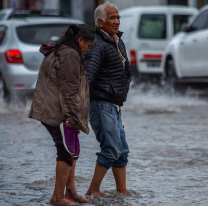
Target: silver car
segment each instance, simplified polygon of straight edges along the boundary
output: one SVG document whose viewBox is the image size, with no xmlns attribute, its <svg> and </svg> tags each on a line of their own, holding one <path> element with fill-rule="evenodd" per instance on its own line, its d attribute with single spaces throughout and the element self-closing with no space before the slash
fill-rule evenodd
<svg viewBox="0 0 208 206">
<path fill-rule="evenodd" d="M 9 8 L 8 9 L 4 9 L 0 10 L 0 21 L 2 21 L 8 19 L 14 10 L 15 9 Z"/>
<path fill-rule="evenodd" d="M 84 23 L 81 21 L 67 18 L 55 17 L 57 18 L 47 17 L 43 17 L 33 18 L 27 17 L 29 18 L 17 19 L 12 19 L 0 22 L 0 70 L 1 80 L 3 88 L 3 95 L 5 99 L 10 99 L 13 94 L 13 91 L 18 91 L 15 93 L 21 94 L 30 93 L 34 91 L 36 84 L 37 77 L 39 70 L 40 65 L 43 59 L 43 55 L 39 51 L 40 46 L 43 42 L 48 40 L 55 41 L 60 37 L 70 24 L 77 24 Z"/>
<path fill-rule="evenodd" d="M 68 14 L 60 11 L 61 10 L 42 9 L 44 10 L 37 10 L 19 9 L 8 8 L 4 9 L 1 9 L 0 12 L 0 21 L 1 21 L 14 18 L 34 17 L 38 17 L 42 16 L 49 17 L 68 17 Z"/>
</svg>

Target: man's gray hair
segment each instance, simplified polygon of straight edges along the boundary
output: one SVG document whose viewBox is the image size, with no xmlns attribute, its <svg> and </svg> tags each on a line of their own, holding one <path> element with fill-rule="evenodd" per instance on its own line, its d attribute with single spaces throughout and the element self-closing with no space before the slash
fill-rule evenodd
<svg viewBox="0 0 208 206">
<path fill-rule="evenodd" d="M 104 3 L 98 6 L 95 10 L 94 14 L 95 24 L 98 28 L 99 24 L 98 26 L 98 19 L 100 19 L 104 21 L 106 20 L 106 10 L 108 10 L 114 8 L 118 10 L 118 8 L 116 7 L 117 6 L 109 2 L 105 2 L 107 3 Z"/>
</svg>

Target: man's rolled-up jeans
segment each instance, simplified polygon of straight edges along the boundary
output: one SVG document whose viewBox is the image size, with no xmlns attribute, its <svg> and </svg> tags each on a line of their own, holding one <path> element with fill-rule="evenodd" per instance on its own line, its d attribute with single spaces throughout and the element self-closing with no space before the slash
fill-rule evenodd
<svg viewBox="0 0 208 206">
<path fill-rule="evenodd" d="M 96 153 L 97 157 L 97 163 L 109 169 L 111 167 L 122 167 L 126 166 L 128 161 L 127 156 L 128 158 L 129 148 L 126 139 L 124 128 L 122 124 L 121 115 L 121 111 L 118 112 L 116 106 L 108 102 L 100 101 L 90 101 L 90 122 L 91 126 L 94 131 L 97 140 L 100 144 L 100 152 Z"/>
</svg>

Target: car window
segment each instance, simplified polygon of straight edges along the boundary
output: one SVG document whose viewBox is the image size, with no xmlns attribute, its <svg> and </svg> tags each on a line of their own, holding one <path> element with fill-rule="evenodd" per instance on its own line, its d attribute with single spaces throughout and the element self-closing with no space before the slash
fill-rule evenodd
<svg viewBox="0 0 208 206">
<path fill-rule="evenodd" d="M 7 28 L 5 26 L 1 26 L 0 24 L 0 45 L 1 45 L 5 36 L 6 30 Z"/>
<path fill-rule="evenodd" d="M 207 15 L 206 22 L 204 28 L 207 29 L 208 27 L 208 9 L 207 11 Z"/>
<path fill-rule="evenodd" d="M 141 19 L 139 29 L 139 36 L 140 38 L 155 39 L 166 39 L 167 34 L 166 33 L 166 15 L 162 14 L 145 14 L 141 16 Z"/>
<path fill-rule="evenodd" d="M 205 29 L 208 29 L 208 18 L 207 21 L 205 25 Z"/>
<path fill-rule="evenodd" d="M 196 18 L 196 19 L 192 24 L 190 28 L 190 31 L 194 31 L 204 29 L 206 28 L 206 24 L 208 17 L 208 10 L 207 10 L 203 12 Z"/>
<path fill-rule="evenodd" d="M 1 14 L 0 15 L 0 21 L 4 20 L 4 18 L 6 15 L 7 14 L 3 13 Z"/>
<path fill-rule="evenodd" d="M 174 29 L 173 27 L 174 34 L 175 34 L 181 30 L 181 28 L 182 24 L 187 23 L 188 23 L 189 20 L 192 15 L 173 15 L 173 25 Z"/>
<path fill-rule="evenodd" d="M 16 28 L 17 34 L 17 35 L 22 42 L 32 44 L 41 44 L 46 41 L 48 40 L 55 41 L 59 39 L 67 29 L 69 26 L 69 24 L 43 24 L 39 25 L 35 25 L 21 26 Z"/>
</svg>

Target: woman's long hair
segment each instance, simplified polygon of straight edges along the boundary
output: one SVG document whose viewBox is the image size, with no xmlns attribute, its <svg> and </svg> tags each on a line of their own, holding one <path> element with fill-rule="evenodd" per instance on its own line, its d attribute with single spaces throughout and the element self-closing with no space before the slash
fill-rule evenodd
<svg viewBox="0 0 208 206">
<path fill-rule="evenodd" d="M 94 41 L 95 37 L 95 28 L 92 27 L 86 24 L 82 24 L 76 25 L 73 24 L 72 26 L 71 24 L 65 33 L 56 43 L 54 52 L 55 56 L 59 56 L 57 54 L 59 46 L 63 45 L 62 44 L 70 47 L 75 49 L 79 54 L 81 58 L 82 62 L 83 60 L 81 53 L 81 50 L 79 46 L 78 41 L 79 37 L 83 37 L 85 42 L 89 42 Z"/>
</svg>

